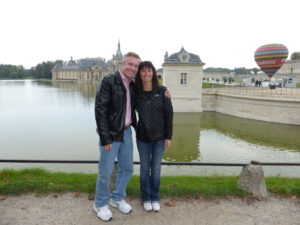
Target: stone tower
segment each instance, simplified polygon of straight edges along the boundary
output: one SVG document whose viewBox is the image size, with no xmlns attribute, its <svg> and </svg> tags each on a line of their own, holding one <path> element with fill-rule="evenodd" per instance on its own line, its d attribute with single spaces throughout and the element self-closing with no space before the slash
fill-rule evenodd
<svg viewBox="0 0 300 225">
<path fill-rule="evenodd" d="M 113 55 L 112 60 L 112 61 L 114 64 L 116 68 L 117 69 L 118 69 L 123 59 L 123 54 L 121 53 L 120 46 L 120 41 L 118 41 L 118 48 L 115 55 Z"/>
<path fill-rule="evenodd" d="M 199 56 L 188 52 L 182 47 L 180 51 L 169 56 L 168 56 L 167 52 L 164 57 L 163 70 L 163 85 L 167 87 L 171 91 L 172 95 L 172 99 L 173 107 L 175 112 L 202 112 L 202 82 L 203 66 L 205 65 L 201 60 Z"/>
</svg>

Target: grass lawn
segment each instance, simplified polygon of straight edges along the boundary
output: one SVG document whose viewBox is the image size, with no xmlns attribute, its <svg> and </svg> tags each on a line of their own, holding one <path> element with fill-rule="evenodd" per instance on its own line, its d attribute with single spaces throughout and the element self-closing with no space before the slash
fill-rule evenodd
<svg viewBox="0 0 300 225">
<path fill-rule="evenodd" d="M 24 169 L 22 170 L 4 170 L 0 171 L 0 195 L 17 195 L 25 193 L 35 193 L 42 194 L 68 192 L 81 192 L 93 195 L 95 191 L 95 183 L 97 175 L 93 174 L 66 173 L 60 172 L 51 172 L 41 169 Z M 161 188 L 160 193 L 162 197 L 176 197 L 196 195 L 200 195 L 204 197 L 223 197 L 230 196 L 245 197 L 248 195 L 237 187 L 238 176 L 232 176 L 162 176 L 161 181 Z M 266 183 L 268 191 L 277 194 L 289 197 L 294 196 L 300 197 L 300 178 L 266 177 Z M 139 176 L 133 176 L 127 187 L 127 194 L 130 196 L 140 196 L 139 183 Z"/>
</svg>

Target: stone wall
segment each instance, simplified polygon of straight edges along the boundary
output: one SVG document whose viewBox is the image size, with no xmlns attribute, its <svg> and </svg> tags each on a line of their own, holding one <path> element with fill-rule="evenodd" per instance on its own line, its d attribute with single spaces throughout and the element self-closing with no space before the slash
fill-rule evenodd
<svg viewBox="0 0 300 225">
<path fill-rule="evenodd" d="M 172 103 L 174 112 L 201 112 L 203 111 L 202 106 L 202 99 L 200 98 L 173 98 L 172 96 Z"/>
<path fill-rule="evenodd" d="M 214 111 L 229 115 L 257 120 L 287 124 L 300 125 L 300 98 L 286 98 L 270 97 L 248 96 L 238 94 L 214 92 L 203 92 L 202 99 L 202 103 L 203 111 Z"/>
</svg>

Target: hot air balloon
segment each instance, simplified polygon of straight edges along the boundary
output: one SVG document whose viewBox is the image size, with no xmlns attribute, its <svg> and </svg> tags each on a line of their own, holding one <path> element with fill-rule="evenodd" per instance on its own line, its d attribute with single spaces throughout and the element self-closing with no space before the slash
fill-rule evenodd
<svg viewBox="0 0 300 225">
<path fill-rule="evenodd" d="M 261 69 L 261 70 L 265 72 L 270 79 L 279 69 L 285 63 L 288 56 L 288 50 L 285 45 L 279 44 L 268 44 L 260 47 L 255 51 L 255 55 L 254 55 L 256 63 Z"/>
</svg>

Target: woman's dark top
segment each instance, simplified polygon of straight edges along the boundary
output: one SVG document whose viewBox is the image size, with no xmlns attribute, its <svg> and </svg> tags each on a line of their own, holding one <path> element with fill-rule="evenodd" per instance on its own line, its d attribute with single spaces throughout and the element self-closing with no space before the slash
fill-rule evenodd
<svg viewBox="0 0 300 225">
<path fill-rule="evenodd" d="M 136 93 L 135 100 L 135 108 L 138 113 L 138 123 L 136 131 L 136 135 L 137 139 L 141 141 L 148 142 L 158 141 L 166 139 L 171 139 L 172 137 L 173 110 L 171 99 L 164 96 L 166 89 L 164 86 L 160 86 L 152 91 L 143 91 L 139 93 Z"/>
</svg>

